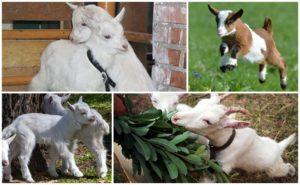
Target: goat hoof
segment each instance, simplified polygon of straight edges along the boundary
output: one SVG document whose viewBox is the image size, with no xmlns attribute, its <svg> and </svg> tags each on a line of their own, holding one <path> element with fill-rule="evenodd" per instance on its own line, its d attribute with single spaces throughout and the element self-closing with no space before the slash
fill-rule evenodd
<svg viewBox="0 0 300 185">
<path fill-rule="evenodd" d="M 59 176 L 56 172 L 51 172 L 49 171 L 50 176 L 56 178 Z"/>
<path fill-rule="evenodd" d="M 296 172 L 295 168 L 290 164 L 288 162 L 289 168 L 289 172 L 287 173 L 291 176 L 294 176 Z"/>
<path fill-rule="evenodd" d="M 77 171 L 73 172 L 73 174 L 74 176 L 79 178 L 84 176 L 82 172 L 80 171 Z"/>
<path fill-rule="evenodd" d="M 265 79 L 263 80 L 264 79 L 259 79 L 259 81 L 262 85 L 266 80 Z"/>
<path fill-rule="evenodd" d="M 32 178 L 28 178 L 27 180 L 26 178 L 26 182 L 32 183 L 36 183 L 35 182 Z"/>
<path fill-rule="evenodd" d="M 282 89 L 285 90 L 287 88 L 287 84 L 283 83 L 280 84 Z"/>
<path fill-rule="evenodd" d="M 220 70 L 224 73 L 226 72 L 226 66 L 220 66 Z"/>
</svg>

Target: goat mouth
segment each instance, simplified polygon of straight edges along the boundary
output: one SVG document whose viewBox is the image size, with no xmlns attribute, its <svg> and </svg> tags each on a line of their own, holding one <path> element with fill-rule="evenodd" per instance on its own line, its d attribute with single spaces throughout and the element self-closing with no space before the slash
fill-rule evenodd
<svg viewBox="0 0 300 185">
<path fill-rule="evenodd" d="M 128 49 L 120 49 L 118 48 L 117 50 L 122 53 L 124 53 L 128 51 Z"/>
</svg>

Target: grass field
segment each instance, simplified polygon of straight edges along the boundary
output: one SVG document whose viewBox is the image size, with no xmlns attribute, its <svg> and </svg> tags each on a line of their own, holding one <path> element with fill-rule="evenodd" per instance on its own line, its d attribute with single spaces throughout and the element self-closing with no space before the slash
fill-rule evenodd
<svg viewBox="0 0 300 185">
<path fill-rule="evenodd" d="M 192 91 L 281 91 L 278 70 L 271 66 L 268 66 L 268 73 L 266 83 L 260 84 L 258 80 L 258 65 L 241 60 L 239 60 L 237 68 L 233 71 L 222 73 L 219 69 L 220 54 L 219 53 L 220 38 L 216 35 L 216 28 L 215 17 L 209 11 L 207 7 L 207 3 L 190 3 L 189 6 L 189 89 Z M 229 9 L 236 11 L 243 7 L 244 11 L 242 20 L 252 28 L 262 27 L 265 17 L 270 17 L 273 22 L 274 37 L 277 47 L 287 64 L 288 68 L 288 86 L 287 91 L 297 91 L 298 77 L 297 72 L 298 67 L 297 48 L 298 43 L 297 30 L 298 26 L 297 3 L 210 3 L 215 7 L 219 9 Z"/>
</svg>

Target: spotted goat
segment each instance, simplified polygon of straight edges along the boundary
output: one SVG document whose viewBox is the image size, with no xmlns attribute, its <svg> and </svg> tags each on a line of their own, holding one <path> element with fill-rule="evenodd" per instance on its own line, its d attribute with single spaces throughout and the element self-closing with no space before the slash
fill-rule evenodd
<svg viewBox="0 0 300 185">
<path fill-rule="evenodd" d="M 284 60 L 276 47 L 276 45 L 272 35 L 273 34 L 272 27 L 272 22 L 270 18 L 265 18 L 263 27 L 253 30 L 246 24 L 240 19 L 243 14 L 243 8 L 236 12 L 229 10 L 219 10 L 215 8 L 208 4 L 209 11 L 216 17 L 217 29 L 217 33 L 219 37 L 220 35 L 222 41 L 220 47 L 221 61 L 220 68 L 222 72 L 233 70 L 237 65 L 237 59 L 241 57 L 252 63 L 256 63 L 259 64 L 259 79 L 260 83 L 264 83 L 266 79 L 267 69 L 268 64 L 272 65 L 278 68 L 280 76 L 280 84 L 282 89 L 286 89 L 287 85 L 287 67 Z"/>
</svg>

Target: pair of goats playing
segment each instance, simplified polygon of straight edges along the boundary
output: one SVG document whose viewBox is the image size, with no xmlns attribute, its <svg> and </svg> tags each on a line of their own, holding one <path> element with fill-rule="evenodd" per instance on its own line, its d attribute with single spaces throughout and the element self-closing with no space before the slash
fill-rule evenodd
<svg viewBox="0 0 300 185">
<path fill-rule="evenodd" d="M 72 18 L 73 29 L 70 35 L 70 40 L 63 40 L 55 41 L 49 44 L 41 56 L 41 65 L 40 70 L 34 78 L 28 88 L 31 91 L 99 91 L 108 91 L 112 90 L 119 91 L 151 91 L 155 90 L 154 83 L 137 57 L 129 43 L 125 37 L 123 28 L 121 22 L 125 14 L 124 7 L 116 17 L 112 17 L 103 9 L 95 5 L 79 6 L 69 3 L 67 3 L 73 11 Z"/>
<path fill-rule="evenodd" d="M 82 97 L 73 105 L 67 102 L 69 109 L 65 109 L 62 105 L 67 99 L 67 97 L 60 97 L 56 95 L 47 94 L 44 98 L 42 105 L 44 111 L 49 114 L 32 113 L 22 115 L 16 118 L 11 125 L 10 125 L 3 130 L 2 143 L 3 147 L 2 154 L 2 164 L 4 167 L 4 179 L 10 181 L 12 180 L 10 162 L 16 157 L 18 157 L 20 164 L 23 178 L 28 182 L 34 182 L 28 167 L 28 164 L 33 150 L 36 144 L 45 144 L 49 146 L 50 165 L 48 170 L 51 176 L 56 177 L 58 176 L 56 169 L 56 162 L 59 158 L 63 158 L 62 173 L 70 173 L 76 177 L 82 177 L 83 175 L 76 165 L 73 154 L 76 147 L 76 142 L 78 138 L 95 154 L 96 158 L 98 176 L 105 177 L 107 172 L 106 161 L 106 151 L 103 145 L 103 136 L 109 133 L 109 127 L 107 123 L 97 111 L 89 107 L 86 103 L 82 101 Z M 55 115 L 48 115 L 50 114 L 57 114 Z"/>
<path fill-rule="evenodd" d="M 163 94 L 156 93 L 151 95 L 151 99 L 154 107 L 166 111 L 171 111 L 177 109 L 178 112 L 171 118 L 172 123 L 178 126 L 181 126 L 195 134 L 198 134 L 206 137 L 209 141 L 211 155 L 218 161 L 221 166 L 223 171 L 228 174 L 234 169 L 241 169 L 250 172 L 264 171 L 271 177 L 281 177 L 289 175 L 295 175 L 295 168 L 289 163 L 285 163 L 281 156 L 285 149 L 296 141 L 296 134 L 293 134 L 287 138 L 278 143 L 274 140 L 268 137 L 259 136 L 254 129 L 248 127 L 251 122 L 236 120 L 234 114 L 237 113 L 241 113 L 245 115 L 250 115 L 249 111 L 245 109 L 237 107 L 227 107 L 221 104 L 220 101 L 229 95 L 218 96 L 217 94 L 212 94 L 210 98 L 200 100 L 194 108 L 184 104 L 179 104 L 180 94 Z"/>
</svg>

